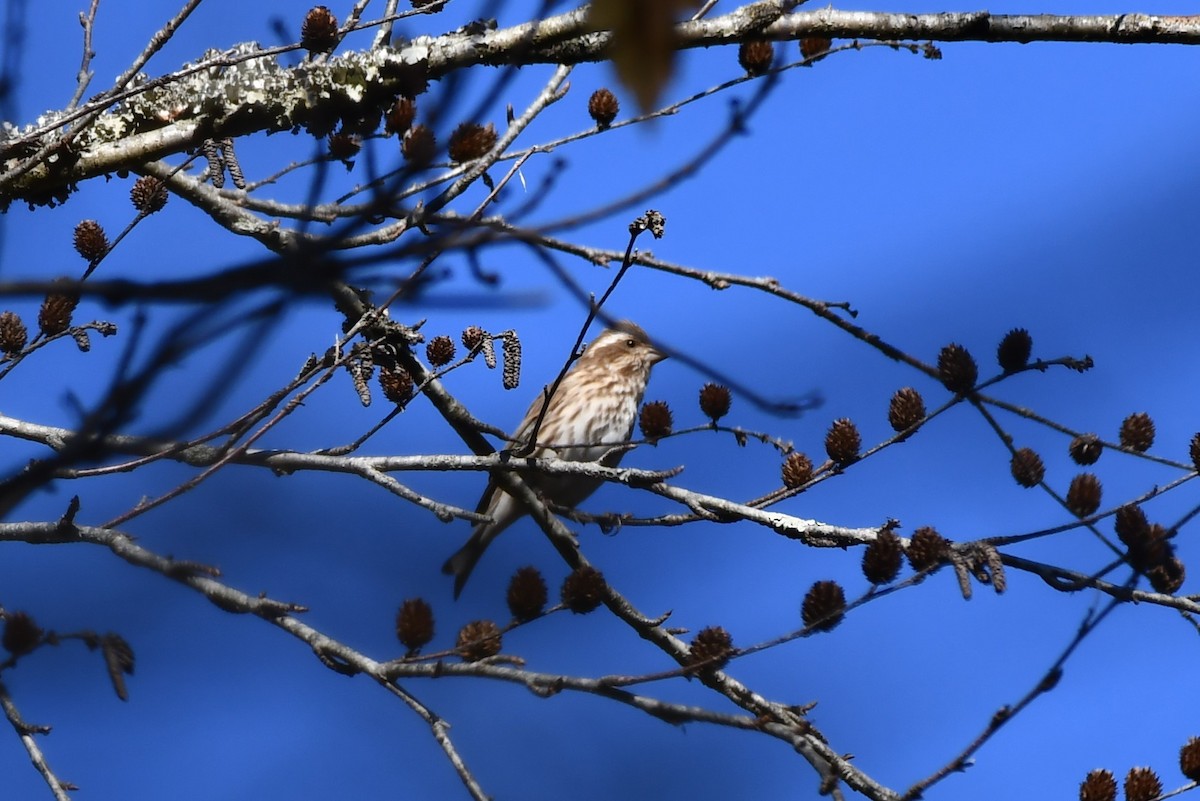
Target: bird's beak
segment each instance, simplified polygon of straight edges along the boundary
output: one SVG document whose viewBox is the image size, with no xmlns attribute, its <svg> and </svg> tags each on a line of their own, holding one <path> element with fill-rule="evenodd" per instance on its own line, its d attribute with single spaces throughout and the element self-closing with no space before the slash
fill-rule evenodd
<svg viewBox="0 0 1200 801">
<path fill-rule="evenodd" d="M 650 348 L 651 354 L 651 364 L 655 364 L 668 358 L 668 354 L 651 344 Z"/>
</svg>

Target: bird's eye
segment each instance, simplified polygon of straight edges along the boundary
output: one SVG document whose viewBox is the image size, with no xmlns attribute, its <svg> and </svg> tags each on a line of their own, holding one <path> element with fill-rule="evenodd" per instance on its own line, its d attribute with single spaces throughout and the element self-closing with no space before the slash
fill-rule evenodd
<svg viewBox="0 0 1200 801">
<path fill-rule="evenodd" d="M 635 347 L 637 343 L 636 344 L 636 340 L 632 339 L 627 339 L 626 341 L 626 345 L 631 348 Z"/>
</svg>

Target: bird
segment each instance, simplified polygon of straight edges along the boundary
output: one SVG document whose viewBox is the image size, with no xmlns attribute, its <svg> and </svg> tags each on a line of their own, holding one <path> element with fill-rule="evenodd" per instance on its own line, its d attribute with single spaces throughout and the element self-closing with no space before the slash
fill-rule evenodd
<svg viewBox="0 0 1200 801">
<path fill-rule="evenodd" d="M 644 330 L 630 321 L 619 321 L 589 344 L 552 394 L 531 452 L 523 454 L 545 403 L 547 390 L 539 393 L 512 436 L 515 452 L 534 457 L 549 457 L 572 461 L 597 461 L 606 467 L 616 467 L 626 450 L 615 446 L 629 442 L 653 366 L 668 356 L 652 344 Z M 493 477 L 482 496 L 475 512 L 486 515 L 490 520 L 476 524 L 467 543 L 446 561 L 441 572 L 454 576 L 454 597 L 458 599 L 471 573 L 491 541 L 528 512 L 522 503 L 502 490 Z M 523 474 L 524 482 L 547 499 L 563 507 L 573 507 L 585 500 L 604 482 L 600 479 L 576 475 Z"/>
</svg>

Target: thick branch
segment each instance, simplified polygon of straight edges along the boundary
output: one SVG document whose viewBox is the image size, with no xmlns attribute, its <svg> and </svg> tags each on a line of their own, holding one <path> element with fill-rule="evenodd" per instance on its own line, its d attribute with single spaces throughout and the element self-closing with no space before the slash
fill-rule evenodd
<svg viewBox="0 0 1200 801">
<path fill-rule="evenodd" d="M 456 32 L 436 37 L 418 37 L 401 49 L 378 48 L 285 67 L 250 43 L 207 57 L 164 79 L 146 82 L 126 92 L 122 100 L 86 127 L 72 132 L 70 148 L 27 171 L 17 170 L 23 155 L 62 136 L 62 127 L 105 106 L 86 106 L 74 111 L 49 113 L 38 126 L 22 131 L 0 131 L 0 144 L 23 147 L 4 147 L 0 172 L 0 203 L 46 193 L 50 189 L 157 159 L 200 145 L 207 137 L 302 128 L 309 120 L 338 116 L 346 107 L 383 106 L 405 85 L 410 85 L 415 73 L 433 79 L 480 64 L 575 63 L 605 59 L 612 41 L 609 32 L 587 32 L 585 9 L 547 19 L 478 34 Z M 1200 17 L 1129 14 L 1101 16 L 993 15 L 987 12 L 904 14 L 823 9 L 780 15 L 790 5 L 779 1 L 750 4 L 723 16 L 678 24 L 677 41 L 681 50 L 735 43 L 751 35 L 787 39 L 820 36 L 861 39 L 1020 42 L 1044 41 L 1200 44 Z"/>
</svg>

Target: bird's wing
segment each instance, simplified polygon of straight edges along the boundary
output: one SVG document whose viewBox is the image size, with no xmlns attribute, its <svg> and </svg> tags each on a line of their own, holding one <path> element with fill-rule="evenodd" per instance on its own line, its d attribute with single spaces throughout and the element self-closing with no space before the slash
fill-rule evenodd
<svg viewBox="0 0 1200 801">
<path fill-rule="evenodd" d="M 512 436 L 513 444 L 520 444 L 525 436 L 529 434 L 540 412 L 545 400 L 545 388 L 537 396 L 530 406 L 525 415 Z M 499 487 L 495 480 L 491 478 L 475 510 L 477 514 L 485 514 L 491 505 Z"/>
</svg>

